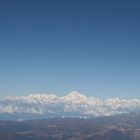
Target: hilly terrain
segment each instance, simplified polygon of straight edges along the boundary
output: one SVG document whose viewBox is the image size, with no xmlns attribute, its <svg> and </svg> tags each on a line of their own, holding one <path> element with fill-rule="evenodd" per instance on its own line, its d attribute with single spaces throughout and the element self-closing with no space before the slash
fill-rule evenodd
<svg viewBox="0 0 140 140">
<path fill-rule="evenodd" d="M 140 114 L 130 114 L 128 115 L 121 115 L 109 117 L 104 117 L 92 119 L 74 118 L 57 118 L 41 120 L 16 121 L 0 121 L 0 140 L 140 140 Z"/>
</svg>

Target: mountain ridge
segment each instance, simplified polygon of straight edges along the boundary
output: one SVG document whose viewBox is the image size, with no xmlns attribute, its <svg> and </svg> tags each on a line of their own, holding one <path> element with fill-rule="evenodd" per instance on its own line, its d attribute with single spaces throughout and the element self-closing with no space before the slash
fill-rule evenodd
<svg viewBox="0 0 140 140">
<path fill-rule="evenodd" d="M 0 115 L 3 114 L 25 114 L 42 115 L 47 117 L 49 116 L 58 117 L 95 117 L 110 116 L 118 114 L 128 113 L 135 112 L 139 112 L 140 110 L 140 100 L 138 99 L 128 99 L 112 98 L 108 98 L 103 100 L 96 98 L 92 97 L 88 97 L 76 91 L 74 91 L 65 96 L 57 96 L 53 94 L 32 94 L 25 96 L 19 96 L 11 97 L 9 96 L 5 98 L 6 99 L 0 101 Z"/>
</svg>

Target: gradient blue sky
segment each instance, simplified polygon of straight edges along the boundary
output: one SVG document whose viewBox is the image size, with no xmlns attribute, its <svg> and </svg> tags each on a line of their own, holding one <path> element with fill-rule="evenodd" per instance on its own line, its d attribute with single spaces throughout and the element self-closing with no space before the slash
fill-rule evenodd
<svg viewBox="0 0 140 140">
<path fill-rule="evenodd" d="M 44 93 L 51 92 L 58 95 L 64 95 L 74 90 L 85 93 L 88 96 L 92 96 L 102 98 L 114 97 L 127 98 L 140 98 L 140 7 L 140 0 L 25 0 L 21 1 L 17 0 L 1 0 L 0 3 L 0 98 L 9 95 L 26 95 L 32 93 Z"/>
</svg>

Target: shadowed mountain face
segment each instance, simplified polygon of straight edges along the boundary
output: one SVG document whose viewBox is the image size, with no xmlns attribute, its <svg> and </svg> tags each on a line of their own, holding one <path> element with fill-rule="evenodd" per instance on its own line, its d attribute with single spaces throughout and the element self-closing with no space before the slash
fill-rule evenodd
<svg viewBox="0 0 140 140">
<path fill-rule="evenodd" d="M 52 119 L 43 120 L 23 121 L 1 121 L 0 124 L 0 140 L 139 140 L 140 138 L 140 121 L 139 119 L 140 115 L 138 114 L 132 114 L 128 115 L 99 118 L 93 119 L 78 119 L 67 118 L 63 119 L 58 118 Z"/>
</svg>

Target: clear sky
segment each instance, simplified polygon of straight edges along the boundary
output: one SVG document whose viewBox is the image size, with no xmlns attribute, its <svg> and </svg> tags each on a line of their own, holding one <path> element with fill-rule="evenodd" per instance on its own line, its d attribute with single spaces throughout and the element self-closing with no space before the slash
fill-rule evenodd
<svg viewBox="0 0 140 140">
<path fill-rule="evenodd" d="M 1 0 L 0 3 L 0 98 L 9 95 L 25 95 L 33 93 L 44 93 L 51 92 L 58 95 L 64 95 L 74 90 L 85 93 L 88 96 L 92 96 L 102 98 L 114 97 L 127 98 L 140 98 L 140 0 L 21 0 Z"/>
</svg>

